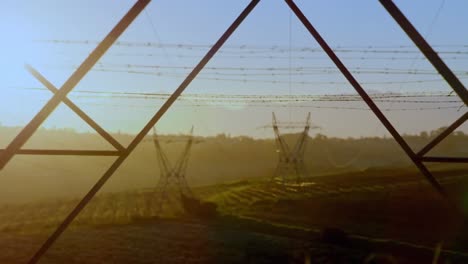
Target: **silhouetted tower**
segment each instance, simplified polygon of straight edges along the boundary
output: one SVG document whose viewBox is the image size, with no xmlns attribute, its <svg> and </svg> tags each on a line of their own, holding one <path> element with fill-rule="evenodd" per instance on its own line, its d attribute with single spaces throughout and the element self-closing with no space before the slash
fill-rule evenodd
<svg viewBox="0 0 468 264">
<path fill-rule="evenodd" d="M 310 129 L 310 112 L 308 114 L 304 128 L 303 132 L 300 135 L 293 149 L 291 149 L 281 134 L 280 135 L 279 126 L 275 114 L 272 114 L 273 120 L 273 130 L 274 130 L 277 148 L 277 151 L 279 155 L 278 164 L 275 172 L 271 180 L 280 180 L 284 183 L 293 179 L 298 183 L 302 182 L 303 178 L 308 175 L 304 163 L 304 157 L 306 145 L 308 137 L 308 133 Z"/>
<path fill-rule="evenodd" d="M 192 127 L 184 149 L 181 155 L 173 167 L 162 148 L 157 134 L 155 128 L 153 131 L 153 141 L 156 149 L 160 172 L 160 177 L 155 190 L 156 210 L 156 214 L 159 215 L 163 212 L 165 205 L 170 210 L 183 210 L 182 206 L 181 197 L 183 194 L 187 197 L 193 197 L 193 193 L 188 185 L 186 178 L 186 172 L 191 149 L 193 142 L 193 127 Z"/>
</svg>

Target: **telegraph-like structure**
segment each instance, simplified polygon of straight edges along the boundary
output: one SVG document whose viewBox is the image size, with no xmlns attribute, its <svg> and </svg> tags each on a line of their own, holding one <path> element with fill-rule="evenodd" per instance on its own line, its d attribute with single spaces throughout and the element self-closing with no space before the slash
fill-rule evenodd
<svg viewBox="0 0 468 264">
<path fill-rule="evenodd" d="M 272 125 L 275 135 L 275 140 L 277 147 L 277 151 L 279 155 L 277 167 L 272 177 L 271 181 L 281 181 L 282 183 L 286 183 L 292 179 L 296 181 L 296 183 L 302 183 L 303 178 L 307 176 L 307 172 L 304 160 L 304 156 L 311 124 L 310 120 L 311 116 L 310 112 L 308 113 L 306 121 L 302 131 L 293 148 L 291 149 L 287 142 L 281 134 L 279 128 L 279 124 L 273 111 L 272 116 Z M 299 126 L 292 124 L 288 124 L 286 128 L 293 128 Z M 318 128 L 317 126 L 312 128 Z"/>
<path fill-rule="evenodd" d="M 158 163 L 160 170 L 160 177 L 155 189 L 154 197 L 155 205 L 156 215 L 160 215 L 168 210 L 183 210 L 182 203 L 182 196 L 193 198 L 194 196 L 186 180 L 186 174 L 191 148 L 194 142 L 193 133 L 194 128 L 192 126 L 185 145 L 184 149 L 176 163 L 172 165 L 161 146 L 161 141 L 158 136 L 155 128 L 153 128 L 153 142 L 156 149 Z"/>
</svg>

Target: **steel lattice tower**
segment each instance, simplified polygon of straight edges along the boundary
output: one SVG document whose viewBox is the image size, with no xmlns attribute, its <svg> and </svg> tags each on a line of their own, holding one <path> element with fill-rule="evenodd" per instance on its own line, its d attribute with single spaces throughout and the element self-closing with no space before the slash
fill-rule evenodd
<svg viewBox="0 0 468 264">
<path fill-rule="evenodd" d="M 162 214 L 165 206 L 175 209 L 182 209 L 181 199 L 183 195 L 187 197 L 193 197 L 193 193 L 186 180 L 186 172 L 190 155 L 190 151 L 193 144 L 193 127 L 192 127 L 184 149 L 181 155 L 174 165 L 173 167 L 162 148 L 157 134 L 155 128 L 153 131 L 153 142 L 156 149 L 158 163 L 160 170 L 160 177 L 155 189 L 155 193 L 154 197 L 156 204 L 156 214 L 158 215 Z"/>
<path fill-rule="evenodd" d="M 275 135 L 275 141 L 277 146 L 277 150 L 279 157 L 277 167 L 273 175 L 272 180 L 280 180 L 284 183 L 290 180 L 290 179 L 294 179 L 298 183 L 302 182 L 303 178 L 307 176 L 307 172 L 304 161 L 304 157 L 308 135 L 310 128 L 310 114 L 309 112 L 305 124 L 304 129 L 297 140 L 295 145 L 292 150 L 287 143 L 282 135 L 280 134 L 279 127 L 275 114 L 273 112 L 272 116 L 273 126 L 272 125 Z"/>
</svg>

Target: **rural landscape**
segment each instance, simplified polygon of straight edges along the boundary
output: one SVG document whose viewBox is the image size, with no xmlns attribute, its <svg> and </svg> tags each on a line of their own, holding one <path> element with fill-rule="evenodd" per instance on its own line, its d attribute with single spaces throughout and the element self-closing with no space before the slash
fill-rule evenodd
<svg viewBox="0 0 468 264">
<path fill-rule="evenodd" d="M 438 244 L 444 239 L 442 257 L 455 263 L 464 263 L 468 231 L 458 220 L 448 202 L 441 198 L 399 152 L 398 146 L 389 138 L 337 139 L 319 135 L 308 139 L 306 167 L 315 172 L 302 180 L 299 184 L 294 181 L 282 184 L 271 179 L 278 159 L 274 140 L 221 135 L 208 138 L 197 138 L 200 143 L 193 146 L 187 173 L 187 181 L 198 200 L 217 205 L 217 214 L 200 217 L 184 210 L 182 202 L 174 202 L 159 212 L 157 204 L 162 203 L 155 190 L 158 177 L 157 154 L 150 137 L 118 177 L 120 183 L 111 185 L 93 200 L 73 223 L 70 230 L 51 252 L 45 261 L 60 263 L 71 255 L 59 253 L 67 247 L 74 247 L 72 262 L 90 261 L 84 254 L 95 254 L 99 257 L 90 262 L 102 263 L 108 257 L 114 257 L 116 263 L 137 262 L 143 256 L 148 262 L 159 261 L 166 263 L 215 263 L 220 260 L 236 262 L 269 263 L 278 257 L 286 262 L 302 263 L 307 256 L 319 263 L 360 263 L 373 254 L 387 254 L 407 264 L 431 259 Z M 42 194 L 37 187 L 26 202 L 23 194 L 1 199 L 10 202 L 1 204 L 2 262 L 10 263 L 26 261 L 31 252 L 21 250 L 24 259 L 18 259 L 19 247 L 33 250 L 42 237 L 55 227 L 79 201 L 74 192 L 52 193 L 48 187 Z M 459 206 L 467 210 L 468 171 L 466 166 L 440 165 L 431 168 L 437 178 L 450 193 Z M 80 146 L 98 145 L 98 140 L 93 134 L 82 134 L 67 130 L 44 131 L 39 142 L 50 145 L 72 135 L 81 141 Z M 461 132 L 448 137 L 438 151 L 461 157 L 468 148 L 468 136 Z M 175 159 L 183 150 L 185 136 L 161 135 L 162 147 L 171 159 Z M 26 159 L 22 162 L 36 167 L 36 174 L 28 182 L 36 187 L 43 180 L 53 162 L 49 159 L 41 163 Z M 137 257 L 128 250 L 114 249 L 114 243 L 119 243 L 119 247 L 134 247 L 132 240 L 136 235 L 147 243 Z M 419 135 L 407 135 L 406 139 L 416 147 L 432 136 L 437 135 L 437 130 Z M 67 169 L 56 176 L 74 178 L 70 170 L 82 171 L 78 162 L 68 157 Z M 391 156 L 403 157 L 395 160 L 377 155 L 383 149 Z M 120 251 L 103 253 L 95 247 L 102 247 Z M 289 134 L 284 137 L 293 143 L 298 134 Z M 1 128 L 2 133 L 6 138 L 13 128 Z M 129 186 L 124 180 L 140 182 L 141 186 Z M 74 189 L 80 190 L 80 183 L 76 181 Z M 333 234 L 323 238 L 325 230 Z M 131 170 L 133 175 L 125 175 L 127 170 Z M 200 241 L 200 236 L 205 236 L 206 241 Z M 129 136 L 120 135 L 122 141 Z M 187 252 L 180 256 L 176 251 Z M 213 246 L 217 252 L 211 252 Z"/>
<path fill-rule="evenodd" d="M 172 0 L 93 1 L 26 0 L 1 2 L 0 11 L 0 90 L 0 264 L 75 263 L 148 263 L 381 264 L 468 264 L 468 124 L 468 35 L 463 33 L 463 25 L 468 25 L 467 0 L 373 0 L 351 1 L 270 0 L 200 1 Z"/>
</svg>

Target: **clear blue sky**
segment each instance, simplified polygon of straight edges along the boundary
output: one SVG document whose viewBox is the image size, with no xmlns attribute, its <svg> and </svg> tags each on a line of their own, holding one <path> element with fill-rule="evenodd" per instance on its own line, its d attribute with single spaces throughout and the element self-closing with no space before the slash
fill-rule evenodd
<svg viewBox="0 0 468 264">
<path fill-rule="evenodd" d="M 44 43 L 37 40 L 101 40 L 135 2 L 130 0 L 70 1 L 48 0 L 2 1 L 0 12 L 0 31 L 4 37 L 0 43 L 1 73 L 0 122 L 5 125 L 25 125 L 50 95 L 46 92 L 18 89 L 28 87 L 43 87 L 22 68 L 24 63 L 31 63 L 52 82 L 59 87 L 92 49 L 94 45 Z M 178 103 L 161 121 L 159 129 L 166 133 L 187 131 L 193 123 L 198 134 L 230 133 L 236 135 L 272 136 L 271 131 L 259 130 L 255 128 L 270 122 L 272 110 L 283 120 L 301 121 L 308 111 L 312 112 L 314 122 L 323 127 L 322 133 L 337 136 L 383 135 L 385 131 L 370 112 L 333 109 L 229 106 L 217 107 L 188 107 Z M 123 35 L 120 40 L 134 42 L 155 42 L 177 44 L 213 44 L 249 1 L 219 0 L 190 1 L 172 0 L 153 0 L 147 9 Z M 304 0 L 296 2 L 332 47 L 355 47 L 412 45 L 409 40 L 376 0 L 349 1 L 345 0 Z M 290 12 L 283 0 L 263 0 L 229 40 L 227 46 L 242 45 L 268 47 L 317 47 L 316 43 L 307 33 L 295 17 L 290 18 Z M 413 0 L 395 2 L 432 45 L 458 45 L 454 49 L 468 51 L 468 34 L 464 34 L 468 23 L 468 0 Z M 75 98 L 71 97 L 109 130 L 135 132 L 140 129 L 162 102 L 157 101 Z M 159 92 L 167 93 L 174 90 L 188 71 L 167 69 L 164 76 L 91 71 L 75 90 Z M 196 79 L 188 89 L 187 93 L 262 94 L 312 94 L 353 93 L 352 88 L 346 84 L 310 85 L 250 83 Z M 137 64 L 175 66 L 194 66 L 207 49 L 187 50 L 115 46 L 100 61 L 108 65 Z M 396 111 L 387 113 L 401 132 L 414 133 L 446 125 L 459 116 L 466 108 L 460 110 Z M 302 60 L 298 59 L 287 60 L 245 59 L 217 56 L 207 66 L 214 67 L 334 67 L 322 53 L 314 53 L 315 59 Z M 339 54 L 347 66 L 354 68 L 394 68 L 435 71 L 417 54 L 406 55 L 406 60 L 358 60 L 344 54 Z M 387 85 L 375 84 L 363 85 L 371 92 L 451 91 L 446 84 L 441 81 L 416 84 Z M 70 127 L 87 131 L 86 126 L 63 106 L 45 125 L 49 127 Z M 357 79 L 363 82 L 416 80 L 417 78 L 436 79 L 440 76 L 401 76 L 356 74 Z M 331 75 L 292 76 L 292 81 L 344 82 L 343 76 Z M 445 60 L 456 71 L 468 72 L 468 55 Z M 154 53 L 152 57 L 114 56 L 118 53 Z M 382 107 L 420 107 L 412 105 L 392 105 Z M 436 49 L 441 50 L 455 50 L 445 46 Z M 466 76 L 460 75 L 462 81 L 467 84 Z M 190 55 L 181 58 L 179 54 Z"/>
</svg>

